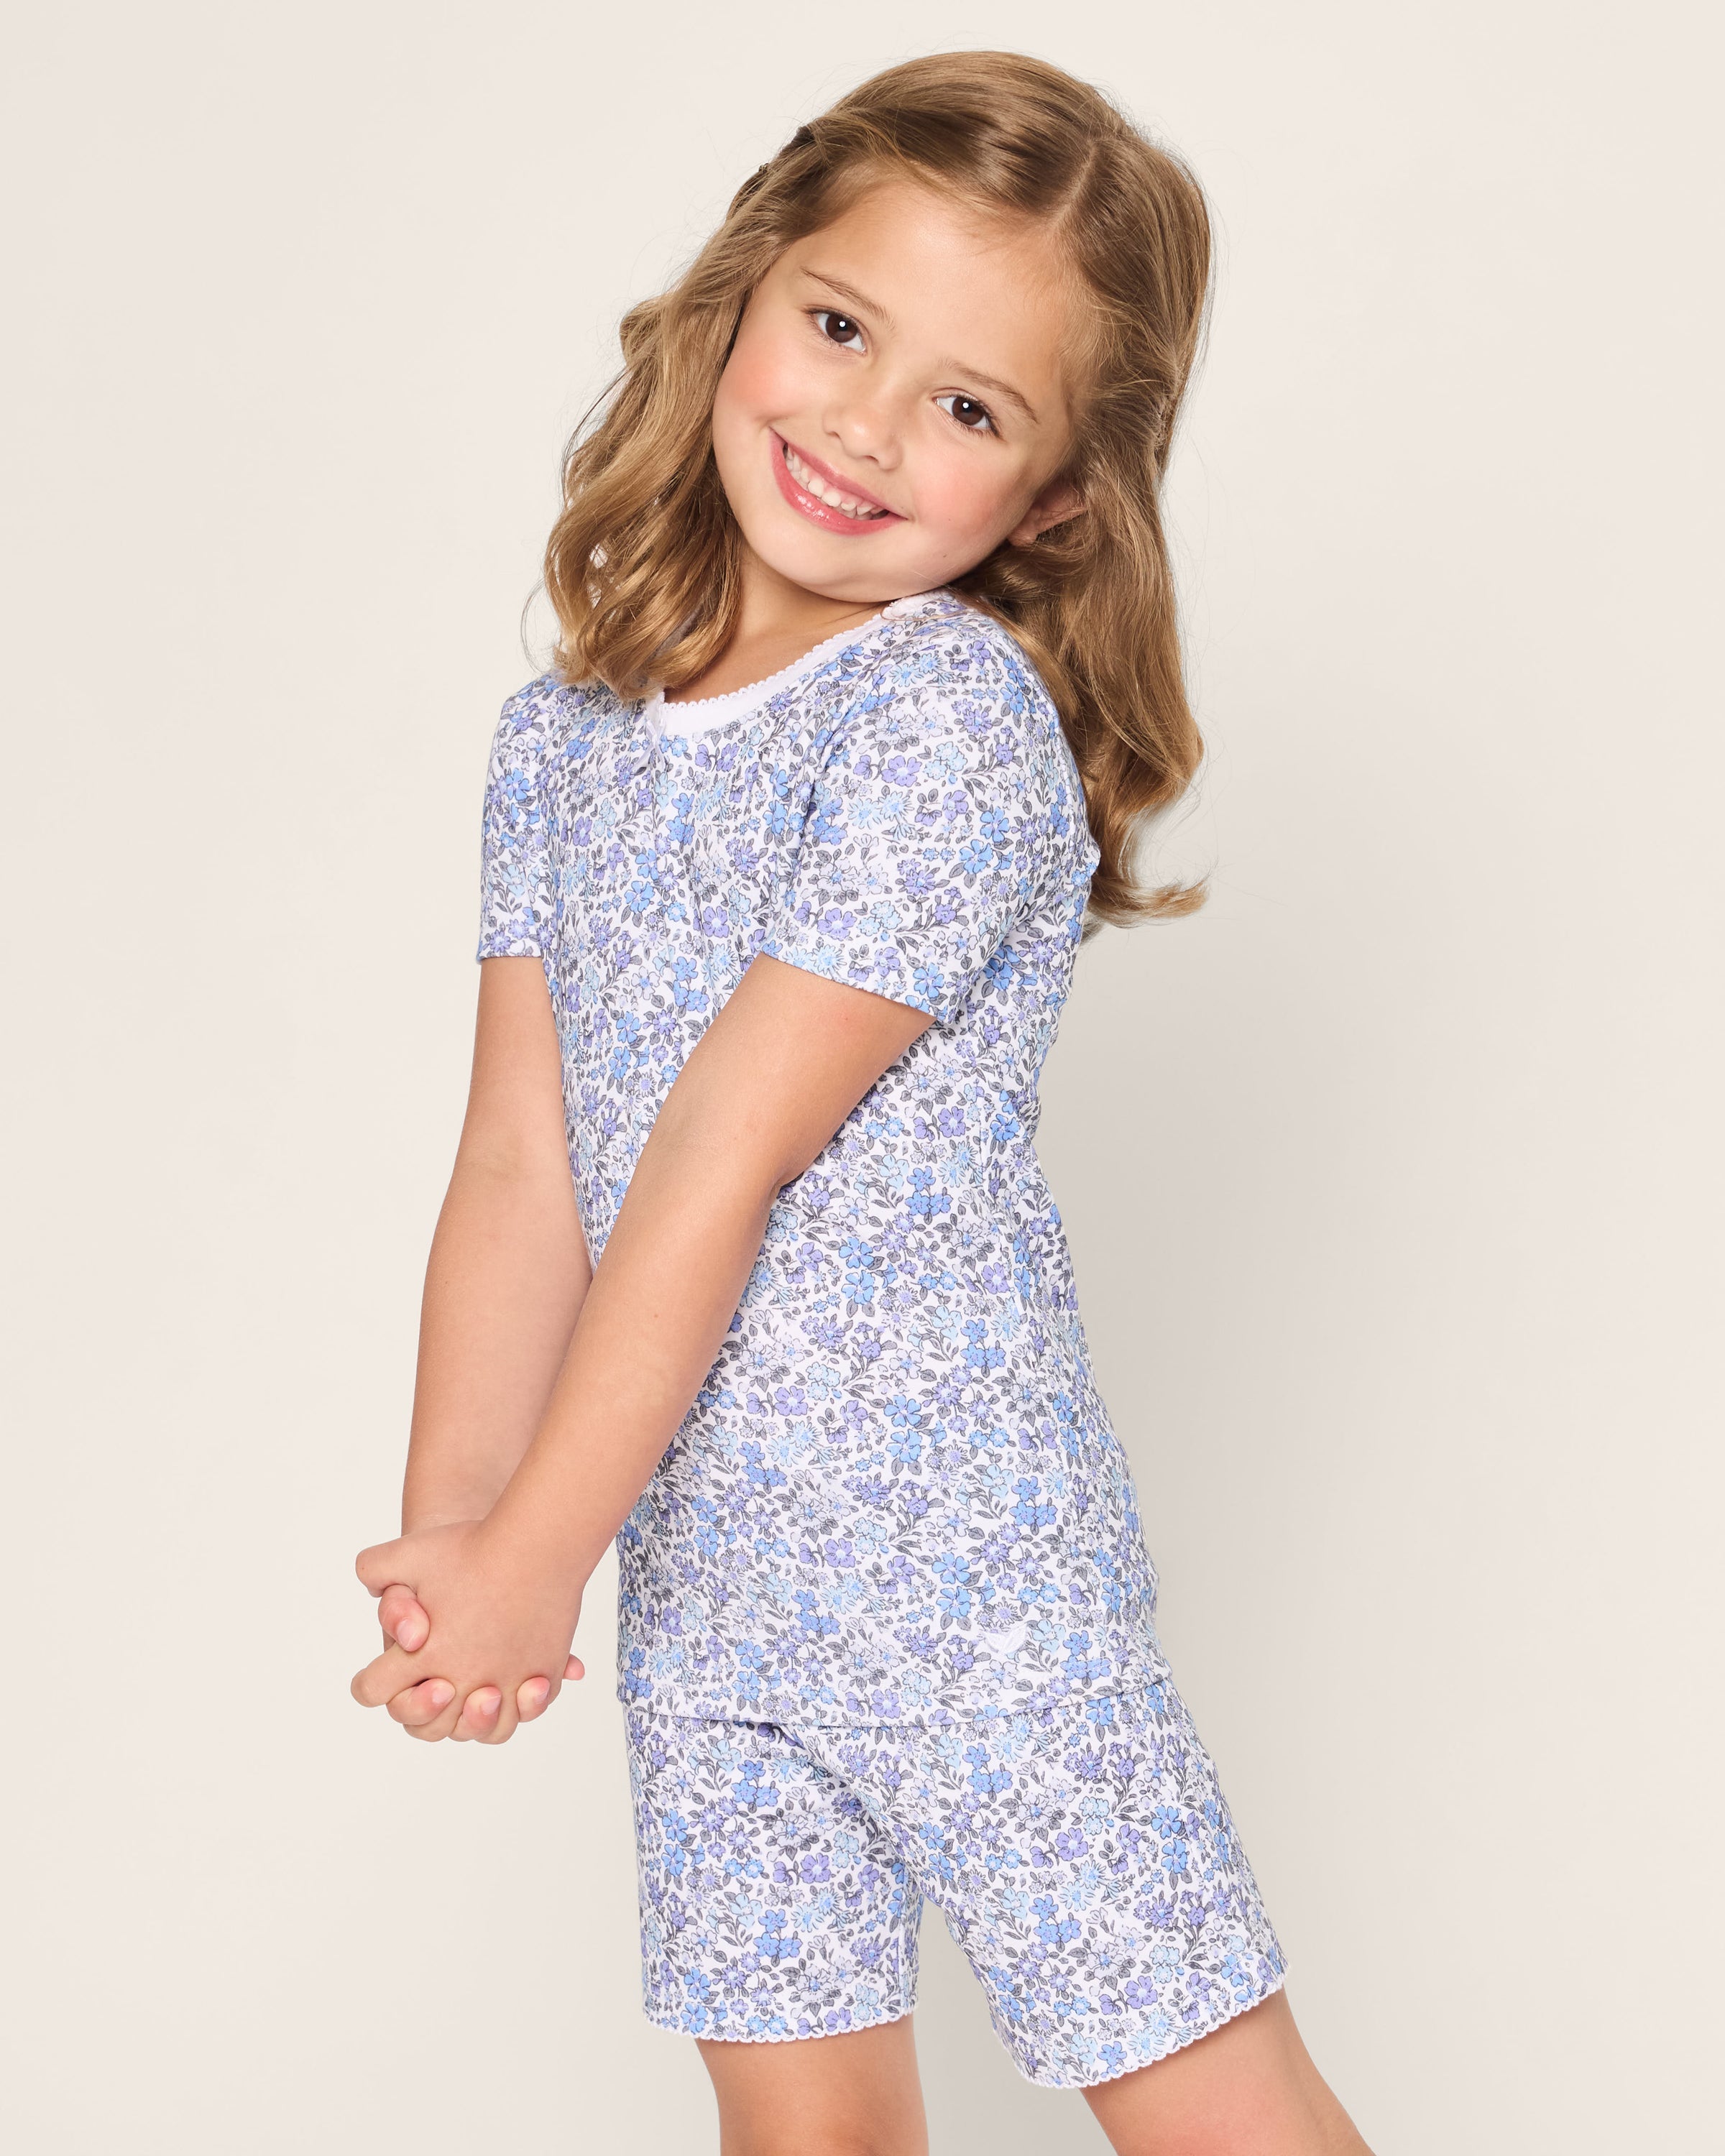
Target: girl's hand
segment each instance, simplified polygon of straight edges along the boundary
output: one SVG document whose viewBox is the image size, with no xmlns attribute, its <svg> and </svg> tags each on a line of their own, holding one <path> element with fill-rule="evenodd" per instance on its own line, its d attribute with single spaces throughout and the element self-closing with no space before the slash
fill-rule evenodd
<svg viewBox="0 0 1725 2156">
<path fill-rule="evenodd" d="M 429 1636 L 429 1614 L 406 1585 L 393 1581 L 382 1590 L 377 1613 L 384 1639 L 416 1654 Z M 399 1691 L 388 1702 L 387 1712 L 413 1737 L 424 1737 L 453 1697 L 454 1687 L 444 1678 L 428 1676 Z M 502 1699 L 494 1686 L 470 1696 L 460 1722 L 451 1734 L 457 1738 L 485 1737 L 494 1729 Z M 542 1674 L 528 1678 L 517 1691 L 517 1720 L 523 1723 L 543 1713 L 554 1694 L 551 1678 Z M 584 1676 L 584 1664 L 571 1654 L 563 1670 L 565 1681 L 578 1681 Z"/>
<path fill-rule="evenodd" d="M 364 1706 L 381 1705 L 408 1691 L 418 1695 L 396 1718 L 424 1740 L 454 1736 L 493 1743 L 506 1742 L 522 1716 L 523 1697 L 536 1714 L 553 1699 L 561 1685 L 540 1673 L 567 1666 L 569 1643 L 580 1613 L 581 1586 L 553 1570 L 529 1567 L 501 1552 L 485 1523 L 463 1523 L 425 1529 L 362 1553 L 356 1567 L 362 1581 L 380 1598 L 388 1588 L 404 1589 L 432 1625 L 417 1650 L 393 1644 L 355 1677 L 352 1693 Z M 408 1615 L 398 1595 L 392 1615 Z M 430 1720 L 415 1719 L 429 1707 L 434 1710 Z"/>
</svg>

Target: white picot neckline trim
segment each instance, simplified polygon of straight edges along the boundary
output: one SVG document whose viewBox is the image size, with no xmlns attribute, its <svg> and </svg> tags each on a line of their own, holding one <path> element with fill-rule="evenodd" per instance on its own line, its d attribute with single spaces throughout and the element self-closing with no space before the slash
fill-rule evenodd
<svg viewBox="0 0 1725 2156">
<path fill-rule="evenodd" d="M 769 676 L 728 693 L 666 705 L 663 689 L 658 690 L 642 706 L 642 716 L 655 738 L 698 738 L 747 714 L 875 630 L 882 622 L 922 610 L 944 595 L 942 589 L 907 596 L 890 603 L 877 613 L 814 646 L 790 665 Z M 685 714 L 695 721 L 692 726 L 686 724 Z"/>
</svg>

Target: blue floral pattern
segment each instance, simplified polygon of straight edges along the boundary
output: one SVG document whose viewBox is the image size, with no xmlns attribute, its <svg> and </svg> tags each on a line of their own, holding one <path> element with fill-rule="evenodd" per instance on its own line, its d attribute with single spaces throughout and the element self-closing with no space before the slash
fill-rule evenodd
<svg viewBox="0 0 1725 2156">
<path fill-rule="evenodd" d="M 933 1727 L 809 1727 L 689 1720 L 636 1707 L 625 1716 L 638 1845 L 644 2010 L 660 2025 L 705 2038 L 783 2041 L 870 2026 L 909 2013 L 916 2003 L 918 1928 L 925 1897 L 937 1905 L 983 1984 L 999 2035 L 1024 2075 L 1045 2086 L 1087 2087 L 1153 2062 L 1261 2000 L 1281 1984 L 1284 1960 L 1209 1763 L 1177 1692 L 1165 1681 L 1146 1691 Z"/>
<path fill-rule="evenodd" d="M 660 1713 L 798 1727 L 933 1725 L 993 1709 L 1029 1712 L 1144 1689 L 1168 1675 L 1153 1625 L 1156 1589 L 1130 1472 L 1092 1378 L 1063 1229 L 1034 1149 L 1038 1080 L 1069 986 L 1096 853 L 1075 765 L 1049 696 L 1009 633 L 948 593 L 894 606 L 853 643 L 757 706 L 695 737 L 658 732 L 639 702 L 542 677 L 508 701 L 496 731 L 487 786 L 481 955 L 540 955 L 561 1040 L 569 1154 L 588 1246 L 598 1261 L 653 1121 L 687 1056 L 758 952 L 915 1006 L 935 1019 L 773 1206 L 760 1255 L 711 1374 L 620 1535 L 619 1694 Z"/>
</svg>

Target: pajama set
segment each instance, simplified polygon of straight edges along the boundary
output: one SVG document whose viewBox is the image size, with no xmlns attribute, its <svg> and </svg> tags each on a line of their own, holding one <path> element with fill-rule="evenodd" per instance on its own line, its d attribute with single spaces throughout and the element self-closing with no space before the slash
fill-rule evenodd
<svg viewBox="0 0 1725 2156">
<path fill-rule="evenodd" d="M 922 1904 L 935 1902 L 984 1985 L 996 2029 L 1023 2073 L 1045 2086 L 1087 2086 L 1152 2062 L 1260 2000 L 1281 1984 L 1284 1962 L 1210 1763 L 1171 1681 L 1153 1625 L 1156 1591 L 1129 1469 L 1095 1385 L 1061 1224 L 1034 1149 L 1038 1078 L 1069 988 L 1096 852 L 1077 773 L 1047 690 L 1008 632 L 947 591 L 899 601 L 773 678 L 727 696 L 673 706 L 542 677 L 509 701 L 495 732 L 485 803 L 482 957 L 536 954 L 544 963 L 560 1040 L 569 1156 L 587 1241 L 597 1264 L 655 1118 L 685 1060 L 757 953 L 916 1008 L 933 1020 L 773 1204 L 759 1255 L 714 1366 L 619 1536 L 619 1667 L 637 1833 L 645 2012 L 660 2025 L 711 2039 L 784 2041 L 885 2023 L 913 2007 Z"/>
</svg>

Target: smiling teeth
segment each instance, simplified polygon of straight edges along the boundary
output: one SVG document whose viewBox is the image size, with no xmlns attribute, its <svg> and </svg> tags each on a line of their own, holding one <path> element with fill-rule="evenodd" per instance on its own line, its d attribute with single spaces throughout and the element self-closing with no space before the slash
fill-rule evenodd
<svg viewBox="0 0 1725 2156">
<path fill-rule="evenodd" d="M 785 463 L 799 485 L 819 500 L 854 518 L 868 519 L 881 516 L 886 511 L 859 501 L 819 478 L 787 443 L 784 449 Z"/>
</svg>

